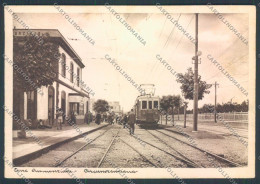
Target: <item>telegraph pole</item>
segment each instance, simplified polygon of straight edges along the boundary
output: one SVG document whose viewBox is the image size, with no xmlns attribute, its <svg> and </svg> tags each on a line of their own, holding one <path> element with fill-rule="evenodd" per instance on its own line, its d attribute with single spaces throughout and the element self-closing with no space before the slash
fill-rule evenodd
<svg viewBox="0 0 260 184">
<path fill-rule="evenodd" d="M 198 112 L 198 13 L 196 13 L 195 16 L 196 16 L 195 35 L 195 54 L 194 71 L 194 87 L 193 98 L 194 102 L 193 113 L 193 131 L 197 131 Z"/>
<path fill-rule="evenodd" d="M 215 85 L 214 83 L 215 87 L 215 99 L 214 112 L 214 120 L 216 124 L 217 122 L 217 118 L 216 117 L 217 113 L 216 109 L 217 101 L 217 85 L 219 85 L 215 80 Z"/>
<path fill-rule="evenodd" d="M 186 111 L 188 102 L 184 102 L 184 128 L 186 128 Z"/>
</svg>

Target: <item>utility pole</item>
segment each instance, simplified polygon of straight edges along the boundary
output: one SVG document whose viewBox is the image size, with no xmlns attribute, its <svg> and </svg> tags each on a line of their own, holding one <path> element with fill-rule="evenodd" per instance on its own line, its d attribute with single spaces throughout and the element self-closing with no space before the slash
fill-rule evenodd
<svg viewBox="0 0 260 184">
<path fill-rule="evenodd" d="M 184 128 L 186 128 L 186 111 L 188 102 L 184 102 Z"/>
<path fill-rule="evenodd" d="M 198 112 L 198 13 L 196 13 L 195 16 L 196 16 L 195 35 L 195 54 L 194 71 L 194 87 L 193 98 L 194 102 L 193 113 L 193 131 L 197 131 Z"/>
<path fill-rule="evenodd" d="M 174 127 L 174 105 L 172 105 L 172 123 Z"/>
<path fill-rule="evenodd" d="M 217 122 L 217 118 L 216 117 L 217 113 L 216 109 L 217 101 L 217 85 L 219 85 L 215 80 L 215 85 L 214 83 L 215 87 L 215 99 L 214 112 L 214 120 L 216 124 Z"/>
</svg>

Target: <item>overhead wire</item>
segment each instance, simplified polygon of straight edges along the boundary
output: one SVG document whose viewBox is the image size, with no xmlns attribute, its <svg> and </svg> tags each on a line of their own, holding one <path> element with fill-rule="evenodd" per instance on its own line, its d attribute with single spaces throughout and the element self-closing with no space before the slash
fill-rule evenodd
<svg viewBox="0 0 260 184">
<path fill-rule="evenodd" d="M 176 52 L 180 43 L 182 40 L 184 35 L 182 33 L 182 35 L 179 41 L 172 53 Z M 185 30 L 188 30 L 189 26 L 191 23 L 194 17 L 193 15 L 190 19 L 189 23 L 187 24 L 189 25 L 187 25 Z M 165 69 L 166 68 L 162 68 L 159 77 Z M 168 62 L 169 63 L 170 63 L 169 59 Z"/>
<path fill-rule="evenodd" d="M 174 26 L 171 31 L 170 34 L 169 34 L 167 39 L 163 47 L 160 52 L 161 54 L 163 49 L 164 51 L 166 49 L 168 44 L 167 45 L 168 41 L 169 39 L 170 41 L 171 35 L 172 35 L 174 31 L 176 26 L 174 24 Z M 156 60 L 151 70 L 150 74 L 148 73 L 147 77 L 152 76 L 154 75 L 150 75 L 155 72 L 156 72 L 156 67 L 157 69 L 160 62 Z M 180 13 L 178 18 L 177 21 L 178 23 L 181 16 L 181 13 Z M 146 79 L 147 81 L 147 78 Z"/>
</svg>

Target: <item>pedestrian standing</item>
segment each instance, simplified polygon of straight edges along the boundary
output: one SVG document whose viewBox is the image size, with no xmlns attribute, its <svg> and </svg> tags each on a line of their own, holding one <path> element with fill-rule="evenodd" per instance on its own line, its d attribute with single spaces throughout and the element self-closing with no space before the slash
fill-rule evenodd
<svg viewBox="0 0 260 184">
<path fill-rule="evenodd" d="M 126 113 L 123 118 L 123 128 L 126 128 L 127 120 L 128 119 Z"/>
<path fill-rule="evenodd" d="M 112 124 L 112 118 L 110 114 L 108 114 L 107 120 L 109 124 Z"/>
<path fill-rule="evenodd" d="M 71 125 L 74 124 L 76 124 L 76 117 L 74 111 L 71 111 Z"/>
<path fill-rule="evenodd" d="M 56 110 L 57 122 L 57 130 L 61 130 L 62 128 L 63 116 L 62 118 L 63 114 L 62 110 L 63 109 L 59 108 Z"/>
<path fill-rule="evenodd" d="M 101 120 L 101 114 L 99 113 L 97 113 L 95 123 L 99 125 Z"/>
<path fill-rule="evenodd" d="M 89 124 L 89 120 L 88 113 L 86 111 L 84 118 L 84 123 Z"/>
<path fill-rule="evenodd" d="M 128 123 L 130 127 L 130 135 L 133 135 L 134 133 L 135 128 L 136 118 L 133 110 L 132 108 L 128 118 Z"/>
</svg>

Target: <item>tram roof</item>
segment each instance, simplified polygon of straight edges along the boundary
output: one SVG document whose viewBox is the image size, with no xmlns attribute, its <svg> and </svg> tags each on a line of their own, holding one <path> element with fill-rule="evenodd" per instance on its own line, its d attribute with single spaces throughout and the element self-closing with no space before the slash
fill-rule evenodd
<svg viewBox="0 0 260 184">
<path fill-rule="evenodd" d="M 137 99 L 155 99 L 159 100 L 159 96 L 155 96 L 145 95 L 141 95 L 143 96 L 138 96 Z"/>
</svg>

